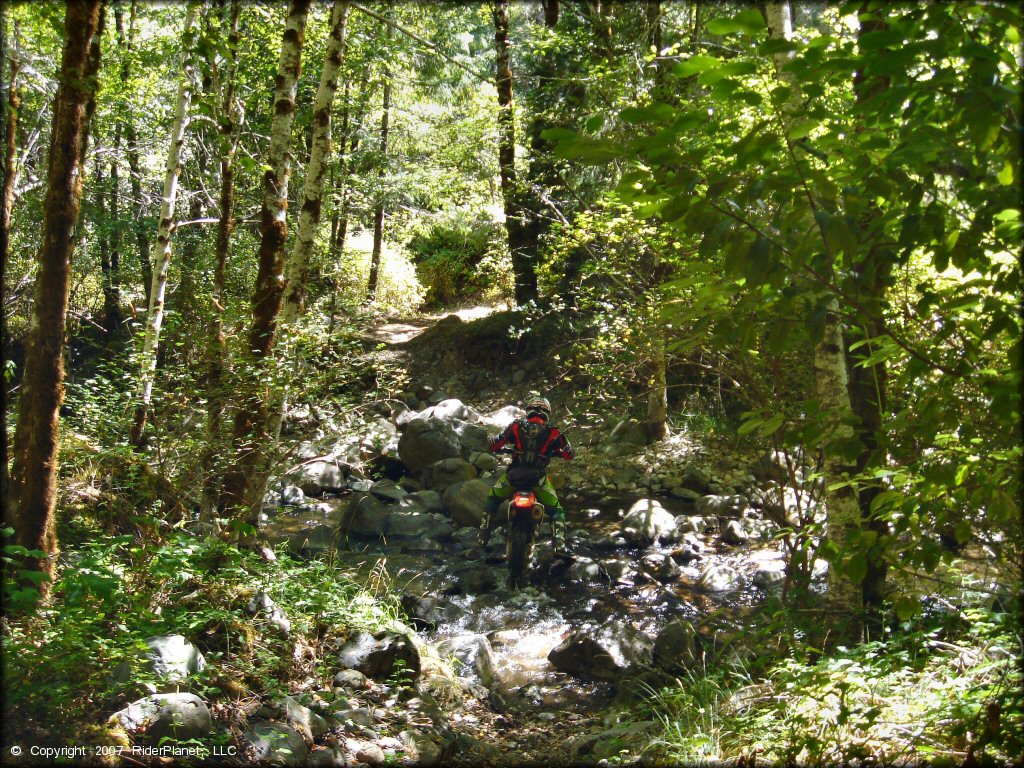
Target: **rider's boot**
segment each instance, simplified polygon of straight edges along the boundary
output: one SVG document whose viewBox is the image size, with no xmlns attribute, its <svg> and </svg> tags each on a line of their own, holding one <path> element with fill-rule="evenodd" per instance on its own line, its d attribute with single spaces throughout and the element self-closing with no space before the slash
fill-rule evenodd
<svg viewBox="0 0 1024 768">
<path fill-rule="evenodd" d="M 553 550 L 555 555 L 561 557 L 569 557 L 566 541 L 566 523 L 564 519 L 558 519 L 552 519 L 552 530 Z"/>
<path fill-rule="evenodd" d="M 497 519 L 497 515 L 500 507 L 500 501 L 497 497 L 489 495 L 486 500 L 485 507 L 485 512 L 483 517 L 479 534 L 479 542 L 481 547 L 486 547 L 488 543 Z"/>
</svg>

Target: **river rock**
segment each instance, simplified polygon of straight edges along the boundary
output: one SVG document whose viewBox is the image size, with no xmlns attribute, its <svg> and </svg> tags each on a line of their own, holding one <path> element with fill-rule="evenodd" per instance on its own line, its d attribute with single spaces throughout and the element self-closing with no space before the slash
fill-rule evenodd
<svg viewBox="0 0 1024 768">
<path fill-rule="evenodd" d="M 603 569 L 609 579 L 613 584 L 628 585 L 634 583 L 638 572 L 635 564 L 628 561 L 616 559 L 603 561 Z"/>
<path fill-rule="evenodd" d="M 571 580 L 585 582 L 594 581 L 601 578 L 604 574 L 601 564 L 591 558 L 580 556 L 574 559 L 567 572 L 566 577 Z"/>
<path fill-rule="evenodd" d="M 769 590 L 777 585 L 780 585 L 785 579 L 785 574 L 783 570 L 764 567 L 757 570 L 752 577 L 753 584 L 765 590 Z"/>
<path fill-rule="evenodd" d="M 610 445 L 624 443 L 639 447 L 646 445 L 648 441 L 647 433 L 643 424 L 633 419 L 628 419 L 618 422 L 605 442 Z"/>
<path fill-rule="evenodd" d="M 450 523 L 441 520 L 428 513 L 416 513 L 392 512 L 388 519 L 388 537 L 395 539 L 421 539 L 432 538 L 435 532 L 442 536 L 445 532 L 450 535 L 452 529 Z M 444 530 L 440 527 L 443 522 Z"/>
<path fill-rule="evenodd" d="M 720 563 L 711 563 L 704 568 L 698 577 L 697 586 L 702 589 L 712 592 L 718 592 L 733 591 L 739 588 L 741 584 L 740 574 L 733 567 Z"/>
<path fill-rule="evenodd" d="M 499 465 L 498 459 L 491 453 L 487 452 L 474 452 L 470 457 L 470 461 L 480 473 L 493 472 L 498 469 Z"/>
<path fill-rule="evenodd" d="M 722 517 L 736 518 L 741 516 L 743 510 L 747 504 L 747 499 L 741 495 L 717 495 L 711 494 L 702 497 L 695 502 L 695 512 L 699 515 L 711 515 Z"/>
<path fill-rule="evenodd" d="M 442 514 L 446 511 L 440 494 L 433 490 L 419 490 L 407 494 L 398 500 L 393 506 L 394 512 Z"/>
<path fill-rule="evenodd" d="M 207 664 L 201 652 L 182 635 L 151 636 L 145 642 L 149 650 L 145 653 L 146 664 L 156 676 L 171 682 L 183 680 L 191 674 L 202 671 Z"/>
<path fill-rule="evenodd" d="M 307 746 L 301 734 L 293 728 L 285 724 L 273 722 L 256 722 L 243 734 L 242 741 L 246 748 L 247 762 L 279 766 L 297 766 L 305 764 L 308 754 Z"/>
<path fill-rule="evenodd" d="M 442 491 L 451 485 L 475 478 L 477 474 L 477 469 L 473 464 L 463 458 L 449 458 L 433 463 L 424 472 L 424 480 L 428 488 L 438 491 Z"/>
<path fill-rule="evenodd" d="M 327 720 L 290 696 L 285 696 L 282 707 L 286 723 L 304 736 L 307 741 L 311 742 L 328 731 L 329 727 Z"/>
<path fill-rule="evenodd" d="M 481 416 L 480 423 L 485 426 L 499 430 L 502 430 L 514 421 L 518 419 L 526 416 L 526 412 L 520 407 L 512 405 L 507 405 L 502 408 Z"/>
<path fill-rule="evenodd" d="M 341 667 L 356 670 L 374 680 L 385 680 L 393 674 L 399 672 L 414 680 L 418 677 L 421 667 L 420 653 L 414 641 L 404 633 L 387 631 L 372 635 L 363 631 L 339 651 L 338 660 Z"/>
<path fill-rule="evenodd" d="M 345 488 L 349 467 L 332 457 L 314 459 L 304 463 L 287 476 L 307 497 L 318 498 L 325 494 L 338 494 Z"/>
<path fill-rule="evenodd" d="M 399 457 L 412 474 L 418 474 L 432 464 L 447 458 L 461 458 L 462 448 L 459 436 L 449 421 L 427 417 L 417 417 L 407 422 L 398 444 Z"/>
<path fill-rule="evenodd" d="M 400 602 L 413 627 L 420 629 L 435 629 L 439 624 L 454 622 L 464 615 L 465 611 L 453 602 L 440 598 L 427 595 L 415 595 L 406 593 L 402 596 Z"/>
<path fill-rule="evenodd" d="M 681 574 L 681 569 L 672 558 L 668 555 L 660 553 L 653 553 L 644 556 L 641 562 L 644 570 L 653 578 L 662 583 L 667 583 L 678 579 Z"/>
<path fill-rule="evenodd" d="M 604 731 L 574 737 L 567 742 L 566 746 L 573 764 L 591 764 L 599 761 L 599 764 L 605 764 L 614 759 L 618 761 L 624 748 L 630 748 L 639 751 L 650 739 L 649 733 L 658 730 L 661 725 L 660 721 L 642 721 L 625 723 Z"/>
<path fill-rule="evenodd" d="M 319 524 L 311 528 L 300 531 L 289 538 L 289 551 L 302 556 L 314 556 L 332 550 L 337 544 L 339 536 L 338 532 L 334 527 L 324 524 Z"/>
<path fill-rule="evenodd" d="M 700 494 L 706 494 L 709 490 L 709 486 L 712 480 L 708 472 L 699 466 L 694 464 L 689 464 L 684 467 L 680 481 L 680 487 L 694 491 Z"/>
<path fill-rule="evenodd" d="M 495 674 L 495 667 L 492 647 L 486 636 L 481 634 L 468 634 L 447 639 L 438 644 L 437 649 L 438 654 L 443 657 L 454 657 L 459 663 L 457 667 L 457 673 L 460 678 L 473 682 L 477 682 L 488 688 L 494 680 Z"/>
<path fill-rule="evenodd" d="M 452 574 L 452 583 L 444 592 L 449 595 L 460 594 L 480 594 L 492 591 L 498 587 L 499 577 L 493 568 L 477 563 L 468 563 L 457 568 Z"/>
<path fill-rule="evenodd" d="M 621 533 L 630 543 L 647 546 L 660 540 L 670 540 L 674 534 L 675 526 L 675 518 L 663 508 L 658 500 L 650 499 L 640 499 L 632 505 L 621 524 Z"/>
<path fill-rule="evenodd" d="M 250 599 L 246 606 L 246 612 L 253 616 L 262 613 L 267 621 L 278 630 L 280 634 L 287 637 L 291 629 L 290 621 L 284 612 L 270 597 L 266 592 L 261 590 Z"/>
<path fill-rule="evenodd" d="M 367 490 L 376 498 L 386 504 L 393 504 L 398 502 L 408 495 L 408 491 L 397 485 L 394 481 L 385 479 L 372 483 Z"/>
<path fill-rule="evenodd" d="M 282 506 L 301 506 L 306 502 L 306 498 L 301 488 L 294 485 L 287 485 L 282 488 L 280 495 L 280 502 Z"/>
<path fill-rule="evenodd" d="M 485 503 L 491 487 L 488 483 L 478 479 L 474 479 L 453 484 L 446 489 L 442 498 L 444 505 L 451 516 L 454 524 L 458 527 L 464 526 L 479 527 L 485 513 Z"/>
<path fill-rule="evenodd" d="M 141 742 L 156 745 L 164 736 L 182 740 L 203 738 L 212 731 L 213 725 L 211 713 L 202 699 L 192 693 L 167 693 L 148 696 L 132 703 L 112 716 L 113 720 Z"/>
<path fill-rule="evenodd" d="M 695 490 L 680 485 L 672 488 L 669 492 L 672 497 L 677 498 L 690 503 L 694 503 L 701 497 L 701 493 Z"/>
<path fill-rule="evenodd" d="M 727 545 L 739 545 L 744 543 L 750 538 L 741 521 L 736 519 L 730 519 L 725 522 L 721 529 L 720 538 L 722 542 Z"/>
<path fill-rule="evenodd" d="M 658 634 L 653 645 L 653 664 L 670 673 L 698 668 L 703 660 L 703 645 L 698 632 L 690 621 L 680 618 L 668 623 Z"/>
<path fill-rule="evenodd" d="M 333 681 L 334 685 L 343 688 L 348 688 L 356 690 L 360 690 L 365 689 L 368 685 L 367 677 L 362 673 L 354 669 L 345 669 L 340 671 L 334 676 Z"/>
<path fill-rule="evenodd" d="M 399 737 L 405 749 L 405 757 L 421 768 L 433 768 L 442 764 L 443 748 L 436 742 L 422 733 L 407 730 L 400 733 Z"/>
<path fill-rule="evenodd" d="M 573 631 L 568 638 L 548 654 L 548 659 L 555 668 L 583 679 L 616 680 L 620 678 L 636 665 L 649 665 L 652 657 L 652 643 L 644 634 L 630 626 L 613 619 L 596 628 L 584 628 Z"/>
<path fill-rule="evenodd" d="M 352 497 L 345 511 L 341 524 L 341 529 L 354 537 L 366 539 L 378 539 L 387 531 L 391 511 L 371 493 L 357 492 Z"/>
<path fill-rule="evenodd" d="M 466 405 L 461 400 L 454 398 L 447 398 L 428 408 L 425 414 L 431 417 L 444 420 L 457 420 L 469 422 L 478 422 L 480 419 L 480 415 L 477 411 Z"/>
</svg>

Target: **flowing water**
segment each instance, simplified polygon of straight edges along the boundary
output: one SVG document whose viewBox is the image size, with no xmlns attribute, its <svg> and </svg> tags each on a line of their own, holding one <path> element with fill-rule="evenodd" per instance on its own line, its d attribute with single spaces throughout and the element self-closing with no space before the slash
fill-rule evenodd
<svg viewBox="0 0 1024 768">
<path fill-rule="evenodd" d="M 514 593 L 504 587 L 506 567 L 492 547 L 486 559 L 475 542 L 476 530 L 460 529 L 450 541 L 438 543 L 429 540 L 390 542 L 339 541 L 332 548 L 328 527 L 336 526 L 349 500 L 344 497 L 327 502 L 319 511 L 282 512 L 269 520 L 268 533 L 273 541 L 294 541 L 305 532 L 312 541 L 321 540 L 320 549 L 334 549 L 337 564 L 373 591 L 386 586 L 403 594 L 439 598 L 446 606 L 445 617 L 419 635 L 432 644 L 470 634 L 486 635 L 493 650 L 495 681 L 490 685 L 492 703 L 526 704 L 542 712 L 583 713 L 596 711 L 615 691 L 609 682 L 585 682 L 555 669 L 546 657 L 571 631 L 600 626 L 610 621 L 627 623 L 654 639 L 661 626 L 678 617 L 697 619 L 714 612 L 740 620 L 744 610 L 764 599 L 764 592 L 749 582 L 754 569 L 782 570 L 782 560 L 777 545 L 752 543 L 741 547 L 719 547 L 713 534 L 706 537 L 707 547 L 699 558 L 681 566 L 682 576 L 665 584 L 643 576 L 613 581 L 600 566 L 615 561 L 636 567 L 644 555 L 670 553 L 671 547 L 599 549 L 592 544 L 599 535 L 617 532 L 622 512 L 635 498 L 603 499 L 603 507 L 585 509 L 568 506 L 570 551 L 579 559 L 573 564 L 553 558 L 544 526 L 535 548 L 531 587 Z M 743 586 L 736 591 L 705 593 L 694 585 L 700 572 L 710 561 L 735 567 L 743 576 Z M 486 584 L 481 590 L 465 593 L 460 587 L 467 569 Z"/>
</svg>

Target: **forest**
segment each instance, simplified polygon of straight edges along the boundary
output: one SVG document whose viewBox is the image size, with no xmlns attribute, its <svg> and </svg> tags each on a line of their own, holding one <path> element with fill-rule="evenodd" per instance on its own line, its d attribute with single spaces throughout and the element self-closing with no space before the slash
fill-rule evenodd
<svg viewBox="0 0 1024 768">
<path fill-rule="evenodd" d="M 2 758 L 5 765 L 611 766 L 1012 765 L 1024 754 L 1022 464 L 1022 11 L 1017 3 L 764 0 L 173 0 L 47 0 L 0 3 L 2 394 Z M 540 467 L 521 489 L 500 450 L 502 433 L 519 461 Z M 519 436 L 548 434 L 538 460 Z"/>
</svg>

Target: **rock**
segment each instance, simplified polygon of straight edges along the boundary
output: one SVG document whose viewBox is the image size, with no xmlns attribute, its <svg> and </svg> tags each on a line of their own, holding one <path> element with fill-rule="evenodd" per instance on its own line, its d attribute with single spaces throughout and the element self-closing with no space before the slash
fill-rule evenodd
<svg viewBox="0 0 1024 768">
<path fill-rule="evenodd" d="M 705 549 L 704 542 L 694 533 L 687 532 L 681 536 L 679 544 L 670 554 L 672 558 L 678 561 L 687 562 L 697 559 L 702 555 Z"/>
<path fill-rule="evenodd" d="M 387 758 L 382 748 L 373 742 L 362 742 L 353 752 L 356 761 L 364 763 L 371 766 L 383 765 Z"/>
<path fill-rule="evenodd" d="M 697 533 L 699 530 L 697 522 L 694 518 L 688 515 L 680 515 L 675 518 L 675 526 L 676 538 L 679 539 L 684 535 L 688 533 Z"/>
<path fill-rule="evenodd" d="M 432 464 L 447 458 L 461 458 L 462 448 L 459 435 L 448 421 L 427 417 L 417 417 L 406 423 L 398 445 L 399 458 L 413 474 L 418 474 Z"/>
<path fill-rule="evenodd" d="M 785 574 L 783 570 L 764 568 L 756 570 L 752 578 L 752 583 L 763 589 L 768 590 L 777 585 L 781 584 L 785 578 Z"/>
<path fill-rule="evenodd" d="M 491 453 L 478 452 L 469 457 L 472 463 L 480 473 L 489 472 L 493 472 L 498 469 L 499 465 L 498 459 Z"/>
<path fill-rule="evenodd" d="M 294 485 L 286 485 L 281 492 L 281 504 L 284 506 L 301 506 L 306 500 L 302 489 Z"/>
<path fill-rule="evenodd" d="M 376 680 L 385 680 L 397 671 L 414 679 L 418 676 L 421 668 L 419 651 L 414 642 L 405 634 L 389 632 L 382 632 L 376 636 L 363 632 L 358 635 L 339 652 L 338 660 L 341 666 L 359 671 L 369 678 Z"/>
<path fill-rule="evenodd" d="M 680 485 L 685 488 L 695 491 L 701 494 L 707 493 L 709 489 L 708 487 L 712 480 L 707 471 L 700 467 L 694 464 L 689 464 L 683 468 Z"/>
<path fill-rule="evenodd" d="M 308 755 L 308 750 L 302 735 L 288 725 L 271 722 L 257 722 L 244 733 L 242 741 L 248 748 L 247 762 L 260 763 L 271 765 L 297 766 L 304 764 Z"/>
<path fill-rule="evenodd" d="M 428 513 L 415 513 L 393 512 L 388 516 L 388 526 L 387 531 L 389 539 L 419 539 L 426 538 L 427 532 L 437 527 L 439 520 Z M 452 527 L 448 524 L 449 533 Z"/>
<path fill-rule="evenodd" d="M 183 680 L 191 674 L 202 671 L 207 664 L 203 655 L 183 635 L 167 635 L 148 638 L 145 642 L 149 650 L 145 653 L 146 663 L 156 676 L 172 682 Z"/>
<path fill-rule="evenodd" d="M 421 490 L 408 493 L 397 501 L 393 508 L 394 512 L 421 513 L 431 513 L 442 514 L 446 511 L 439 493 L 432 490 Z"/>
<path fill-rule="evenodd" d="M 485 512 L 485 502 L 491 487 L 488 483 L 478 479 L 474 479 L 454 484 L 448 487 L 443 494 L 443 502 L 456 526 L 466 526 L 479 527 Z"/>
<path fill-rule="evenodd" d="M 486 636 L 481 634 L 470 634 L 453 637 L 439 643 L 437 647 L 438 654 L 444 657 L 455 657 L 459 663 L 457 673 L 460 678 L 479 683 L 488 688 L 494 680 L 495 670 L 492 646 Z"/>
<path fill-rule="evenodd" d="M 705 567 L 700 574 L 697 581 L 697 586 L 707 591 L 716 592 L 732 591 L 738 589 L 741 583 L 741 576 L 732 566 L 716 563 L 712 563 Z"/>
<path fill-rule="evenodd" d="M 623 560 L 608 560 L 603 563 L 603 568 L 610 581 L 615 584 L 632 584 L 637 576 L 637 570 L 634 564 Z"/>
<path fill-rule="evenodd" d="M 597 580 L 604 575 L 601 565 L 596 561 L 590 558 L 581 556 L 575 558 L 566 573 L 566 577 L 570 580 L 584 582 Z"/>
<path fill-rule="evenodd" d="M 720 538 L 723 543 L 729 545 L 739 545 L 744 543 L 750 538 L 743 526 L 741 521 L 736 519 L 731 519 L 726 521 L 721 530 Z"/>
<path fill-rule="evenodd" d="M 263 613 L 265 618 L 284 636 L 288 636 L 291 629 L 290 621 L 283 611 L 269 596 L 265 591 L 259 591 L 250 600 L 246 606 L 246 611 L 251 615 Z"/>
<path fill-rule="evenodd" d="M 313 768 L 347 768 L 347 762 L 344 750 L 336 746 L 325 749 L 319 749 L 309 752 L 305 764 Z"/>
<path fill-rule="evenodd" d="M 667 583 L 678 579 L 681 574 L 681 569 L 669 555 L 658 553 L 645 555 L 641 561 L 644 569 L 651 577 L 662 583 Z"/>
<path fill-rule="evenodd" d="M 443 757 L 443 748 L 424 734 L 406 730 L 400 733 L 399 737 L 405 748 L 406 758 L 422 768 L 433 768 L 440 765 Z"/>
<path fill-rule="evenodd" d="M 699 668 L 703 659 L 703 647 L 697 631 L 691 622 L 685 619 L 677 619 L 667 624 L 658 634 L 653 645 L 653 664 L 670 673 Z"/>
<path fill-rule="evenodd" d="M 463 458 L 447 458 L 431 465 L 424 471 L 424 480 L 428 488 L 438 491 L 442 491 L 453 484 L 473 479 L 477 476 L 477 469 L 473 464 Z"/>
<path fill-rule="evenodd" d="M 571 739 L 567 745 L 569 755 L 574 764 L 607 764 L 612 760 L 619 761 L 623 748 L 630 748 L 639 751 L 650 739 L 649 734 L 659 729 L 662 724 L 658 721 L 639 721 L 626 723 L 601 732 L 586 734 Z M 588 760 L 580 760 L 585 756 Z"/>
<path fill-rule="evenodd" d="M 340 493 L 346 487 L 346 479 L 349 469 L 347 465 L 341 464 L 336 458 L 317 458 L 302 464 L 293 472 L 289 473 L 289 478 L 308 497 L 317 498 L 326 493 L 333 494 Z"/>
<path fill-rule="evenodd" d="M 670 494 L 672 497 L 680 499 L 684 501 L 694 503 L 701 497 L 701 493 L 692 489 L 684 487 L 680 485 L 671 489 Z"/>
<path fill-rule="evenodd" d="M 635 665 L 649 665 L 652 657 L 652 644 L 647 637 L 627 624 L 622 624 L 615 620 L 610 620 L 601 626 L 593 629 L 580 629 L 571 633 L 569 637 L 548 654 L 548 659 L 555 668 L 584 679 L 617 680 Z"/>
<path fill-rule="evenodd" d="M 482 564 L 470 563 L 459 567 L 453 572 L 452 577 L 454 583 L 445 590 L 446 594 L 480 594 L 492 591 L 498 587 L 499 578 L 494 569 Z"/>
<path fill-rule="evenodd" d="M 136 701 L 114 714 L 111 719 L 122 727 L 139 742 L 155 745 L 164 737 L 171 737 L 180 740 L 196 739 L 209 735 L 213 728 L 212 716 L 206 704 L 196 695 L 189 693 L 167 693 L 152 695 Z"/>
<path fill-rule="evenodd" d="M 347 506 L 340 528 L 354 537 L 367 539 L 378 539 L 387 531 L 391 511 L 371 493 L 355 493 Z"/>
<path fill-rule="evenodd" d="M 370 710 L 364 707 L 358 707 L 354 708 L 347 708 L 335 711 L 331 715 L 344 726 L 347 730 L 356 730 L 362 728 L 375 728 L 377 722 Z"/>
<path fill-rule="evenodd" d="M 734 518 L 740 517 L 748 502 L 743 495 L 732 495 L 728 496 L 711 494 L 702 497 L 695 502 L 695 512 L 699 515 L 710 515 Z"/>
<path fill-rule="evenodd" d="M 481 415 L 473 409 L 467 406 L 460 400 L 452 398 L 441 401 L 428 409 L 428 415 L 434 418 L 445 420 L 451 420 L 455 419 L 463 421 L 474 422 L 479 421 Z"/>
<path fill-rule="evenodd" d="M 374 497 L 386 504 L 390 504 L 398 502 L 408 495 L 408 491 L 400 487 L 391 480 L 380 480 L 371 485 L 368 490 Z"/>
<path fill-rule="evenodd" d="M 465 614 L 465 610 L 449 601 L 426 595 L 420 596 L 405 594 L 401 599 L 402 607 L 414 627 L 424 629 L 434 629 L 440 624 L 453 622 Z"/>
<path fill-rule="evenodd" d="M 643 546 L 647 546 L 660 540 L 670 540 L 674 534 L 675 526 L 675 518 L 663 508 L 658 500 L 648 499 L 641 499 L 634 503 L 623 520 L 621 526 L 622 535 L 631 543 Z"/>
<path fill-rule="evenodd" d="M 467 457 L 474 452 L 489 452 L 489 437 L 485 428 L 477 424 L 455 420 L 451 424 L 460 441 L 463 457 Z"/>
<path fill-rule="evenodd" d="M 627 419 L 619 422 L 613 429 L 606 442 L 608 445 L 614 444 L 625 443 L 637 446 L 643 446 L 647 444 L 648 440 L 646 431 L 644 425 L 633 419 Z"/>
<path fill-rule="evenodd" d="M 485 426 L 497 429 L 503 429 L 517 419 L 525 417 L 526 413 L 523 409 L 517 406 L 507 405 L 500 409 L 484 415 L 480 417 L 480 423 Z"/>
<path fill-rule="evenodd" d="M 346 669 L 338 672 L 334 677 L 333 681 L 335 686 L 357 690 L 365 689 L 368 684 L 367 676 L 355 669 Z"/>
<path fill-rule="evenodd" d="M 290 696 L 285 696 L 283 703 L 284 719 L 290 726 L 303 735 L 308 742 L 312 742 L 329 730 L 329 725 L 325 719 Z"/>
</svg>

